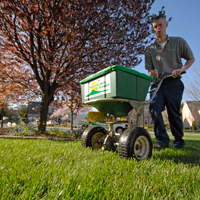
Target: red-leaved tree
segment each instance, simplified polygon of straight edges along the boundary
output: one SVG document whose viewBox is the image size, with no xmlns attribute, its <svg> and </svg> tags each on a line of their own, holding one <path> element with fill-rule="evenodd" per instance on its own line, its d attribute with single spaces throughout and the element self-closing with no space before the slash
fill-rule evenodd
<svg viewBox="0 0 200 200">
<path fill-rule="evenodd" d="M 67 92 L 67 96 L 64 96 L 64 93 L 60 94 L 60 96 L 62 100 L 58 102 L 57 103 L 57 109 L 51 116 L 51 118 L 56 117 L 61 117 L 62 120 L 67 120 L 69 116 L 69 112 L 70 114 L 71 120 L 71 130 L 73 130 L 73 113 L 84 112 L 89 112 L 91 109 L 91 107 L 85 106 L 86 105 L 82 104 L 81 93 L 79 89 L 81 88 L 79 86 L 77 90 L 77 88 L 69 87 L 69 91 Z"/>
<path fill-rule="evenodd" d="M 67 100 L 63 102 L 59 102 L 61 103 L 61 105 L 57 107 L 59 108 L 51 115 L 51 118 L 56 117 L 61 117 L 61 120 L 68 120 L 69 118 L 69 112 L 70 114 L 70 122 L 71 130 L 73 130 L 73 114 L 75 113 L 77 114 L 83 112 L 89 112 L 91 109 L 91 107 L 88 107 L 80 103 L 81 104 L 73 103 L 73 99 L 71 102 L 71 100 Z"/>
<path fill-rule="evenodd" d="M 2 0 L 0 6 L 0 49 L 3 65 L 3 76 L 11 91 L 18 91 L 10 99 L 20 99 L 41 98 L 41 103 L 38 129 L 43 133 L 46 129 L 46 123 L 48 108 L 49 104 L 62 93 L 66 96 L 71 87 L 80 92 L 79 81 L 87 76 L 113 64 L 118 64 L 130 68 L 140 63 L 140 54 L 143 54 L 146 46 L 151 39 L 151 26 L 150 22 L 153 17 L 149 13 L 154 0 L 97 0 Z M 13 90 L 12 85 L 16 88 Z"/>
</svg>

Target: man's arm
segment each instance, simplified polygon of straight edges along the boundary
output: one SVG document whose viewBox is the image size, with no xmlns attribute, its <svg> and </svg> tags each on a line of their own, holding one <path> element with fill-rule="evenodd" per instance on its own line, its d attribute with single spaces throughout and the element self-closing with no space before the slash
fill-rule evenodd
<svg viewBox="0 0 200 200">
<path fill-rule="evenodd" d="M 148 74 L 154 78 L 156 78 L 154 79 L 158 78 L 158 72 L 156 69 L 152 70 L 154 69 L 148 69 Z"/>
<path fill-rule="evenodd" d="M 179 69 L 174 70 L 172 73 L 172 77 L 175 78 L 181 75 L 182 72 L 188 70 L 186 69 L 190 68 L 190 66 L 194 63 L 195 59 L 193 56 L 192 58 L 187 60 L 185 64 L 186 65 L 184 65 Z"/>
</svg>

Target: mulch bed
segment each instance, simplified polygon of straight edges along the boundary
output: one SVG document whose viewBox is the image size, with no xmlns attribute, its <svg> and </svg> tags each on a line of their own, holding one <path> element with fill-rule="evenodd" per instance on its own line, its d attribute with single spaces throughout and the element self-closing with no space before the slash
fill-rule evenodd
<svg viewBox="0 0 200 200">
<path fill-rule="evenodd" d="M 7 129 L 5 128 L 0 128 L 0 135 L 6 135 L 6 133 Z"/>
<path fill-rule="evenodd" d="M 14 136 L 10 135 L 7 133 L 8 129 L 4 128 L 0 128 L 0 138 L 13 139 L 40 139 L 57 140 L 61 141 L 63 140 L 70 141 L 74 141 L 78 140 L 74 137 L 67 136 L 61 135 L 45 134 L 41 134 L 37 136 Z"/>
</svg>

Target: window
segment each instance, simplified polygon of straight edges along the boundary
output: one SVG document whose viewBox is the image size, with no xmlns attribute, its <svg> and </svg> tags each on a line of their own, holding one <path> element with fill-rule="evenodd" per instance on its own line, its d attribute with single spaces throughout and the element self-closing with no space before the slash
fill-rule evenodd
<svg viewBox="0 0 200 200">
<path fill-rule="evenodd" d="M 148 109 L 145 109 L 144 111 L 144 115 L 147 116 L 148 114 Z"/>
<path fill-rule="evenodd" d="M 148 123 L 148 119 L 145 118 L 144 120 L 144 124 L 147 125 Z"/>
<path fill-rule="evenodd" d="M 131 119 L 130 122 L 131 126 L 133 123 L 133 119 Z"/>
</svg>

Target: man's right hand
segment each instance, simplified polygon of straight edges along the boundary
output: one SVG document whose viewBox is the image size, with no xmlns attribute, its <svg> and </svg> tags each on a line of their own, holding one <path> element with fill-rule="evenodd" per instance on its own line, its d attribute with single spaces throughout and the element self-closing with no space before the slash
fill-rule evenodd
<svg viewBox="0 0 200 200">
<path fill-rule="evenodd" d="M 153 69 L 149 69 L 148 71 L 149 75 L 156 79 L 157 77 L 158 79 L 158 73 L 157 69 L 151 70 Z"/>
</svg>

